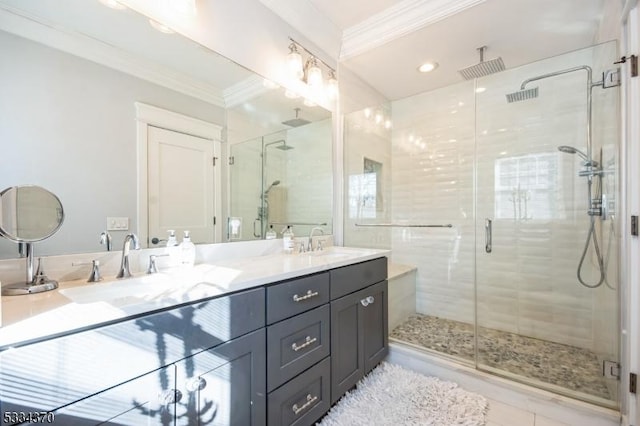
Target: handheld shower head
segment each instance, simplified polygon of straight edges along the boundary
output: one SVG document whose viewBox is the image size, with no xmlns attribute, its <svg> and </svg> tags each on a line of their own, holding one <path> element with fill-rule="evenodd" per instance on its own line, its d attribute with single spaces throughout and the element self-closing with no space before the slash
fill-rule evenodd
<svg viewBox="0 0 640 426">
<path fill-rule="evenodd" d="M 562 146 L 558 146 L 558 150 L 564 153 L 571 154 L 577 154 L 583 159 L 585 163 L 583 164 L 586 166 L 596 167 L 598 166 L 598 162 L 593 160 L 590 160 L 587 155 L 582 151 L 574 147 L 563 145 Z"/>
<path fill-rule="evenodd" d="M 279 185 L 281 183 L 280 180 L 275 180 L 264 192 L 263 197 L 266 197 L 271 189 L 275 186 Z"/>
<path fill-rule="evenodd" d="M 586 154 L 580 150 L 574 147 L 563 145 L 562 146 L 558 146 L 558 150 L 564 153 L 571 154 L 575 154 L 577 153 L 583 160 L 588 161 L 588 158 Z"/>
</svg>

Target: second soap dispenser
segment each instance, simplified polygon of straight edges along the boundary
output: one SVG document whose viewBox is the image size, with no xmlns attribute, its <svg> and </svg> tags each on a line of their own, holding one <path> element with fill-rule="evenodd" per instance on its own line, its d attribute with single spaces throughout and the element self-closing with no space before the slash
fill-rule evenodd
<svg viewBox="0 0 640 426">
<path fill-rule="evenodd" d="M 196 248 L 194 244 L 191 240 L 189 231 L 184 231 L 184 236 L 182 241 L 179 246 L 181 255 L 181 260 L 182 266 L 191 267 L 195 264 Z"/>
</svg>

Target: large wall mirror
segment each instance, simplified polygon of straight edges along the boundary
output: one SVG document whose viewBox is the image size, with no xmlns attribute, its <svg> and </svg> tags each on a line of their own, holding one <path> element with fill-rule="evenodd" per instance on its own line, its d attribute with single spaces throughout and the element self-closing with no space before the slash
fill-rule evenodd
<svg viewBox="0 0 640 426">
<path fill-rule="evenodd" d="M 0 48 L 6 61 L 0 71 L 3 90 L 0 99 L 0 135 L 3 163 L 0 173 L 0 187 L 28 184 L 45 186 L 58 196 L 65 206 L 66 222 L 56 235 L 39 245 L 37 256 L 104 251 L 99 235 L 108 230 L 113 240 L 113 250 L 119 250 L 127 232 L 142 234 L 142 244 L 152 248 L 154 236 L 162 243 L 170 226 L 180 235 L 182 230 L 210 224 L 194 242 L 205 243 L 262 239 L 271 224 L 279 232 L 284 223 L 294 223 L 294 232 L 301 234 L 320 223 L 327 234 L 332 231 L 331 113 L 321 107 L 304 105 L 302 99 L 286 98 L 284 89 L 265 84 L 263 78 L 181 35 L 162 33 L 147 18 L 131 10 L 113 10 L 97 0 L 44 0 L 0 0 Z M 176 129 L 141 118 L 140 105 L 168 113 L 168 123 L 178 123 Z M 18 258 L 17 245 L 0 237 L 0 258 Z M 210 174 L 203 159 L 216 156 L 214 171 Z M 196 130 L 181 127 L 186 118 Z M 193 214 L 196 203 L 202 214 Z M 211 198 L 212 206 L 201 207 Z"/>
</svg>

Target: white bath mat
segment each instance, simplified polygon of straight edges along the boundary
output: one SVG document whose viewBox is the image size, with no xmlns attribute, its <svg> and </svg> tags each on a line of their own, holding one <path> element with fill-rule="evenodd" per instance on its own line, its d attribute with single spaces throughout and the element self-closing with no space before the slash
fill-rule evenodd
<svg viewBox="0 0 640 426">
<path fill-rule="evenodd" d="M 482 426 L 486 424 L 487 400 L 482 396 L 460 389 L 456 383 L 441 380 L 414 372 L 394 364 L 383 362 L 358 384 L 357 388 L 345 395 L 320 422 L 320 426 L 403 426 L 407 425 L 436 426 L 464 425 L 469 426 Z"/>
</svg>

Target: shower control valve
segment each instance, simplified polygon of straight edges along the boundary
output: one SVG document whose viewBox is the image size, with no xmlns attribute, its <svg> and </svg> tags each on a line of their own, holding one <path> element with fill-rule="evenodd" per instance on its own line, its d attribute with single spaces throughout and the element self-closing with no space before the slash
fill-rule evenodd
<svg viewBox="0 0 640 426">
<path fill-rule="evenodd" d="M 602 200 L 599 198 L 593 198 L 595 199 L 591 199 L 591 206 L 588 210 L 588 215 L 593 216 L 602 216 Z"/>
</svg>

